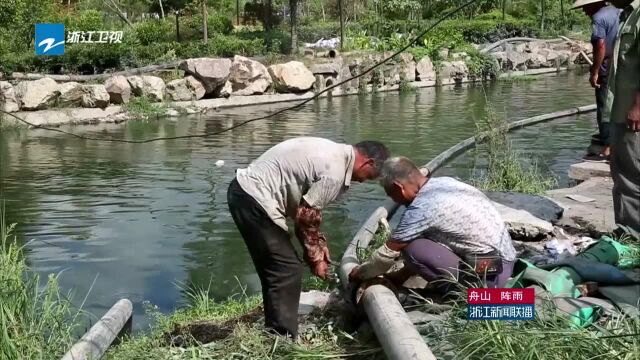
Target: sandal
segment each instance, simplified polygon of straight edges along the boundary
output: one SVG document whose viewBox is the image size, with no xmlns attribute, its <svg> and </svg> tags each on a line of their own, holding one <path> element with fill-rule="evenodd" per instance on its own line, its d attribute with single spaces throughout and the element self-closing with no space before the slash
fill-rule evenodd
<svg viewBox="0 0 640 360">
<path fill-rule="evenodd" d="M 583 161 L 584 160 L 588 162 L 592 162 L 607 163 L 609 162 L 609 156 L 606 156 L 602 154 L 595 154 L 591 155 L 591 154 L 583 157 Z"/>
</svg>

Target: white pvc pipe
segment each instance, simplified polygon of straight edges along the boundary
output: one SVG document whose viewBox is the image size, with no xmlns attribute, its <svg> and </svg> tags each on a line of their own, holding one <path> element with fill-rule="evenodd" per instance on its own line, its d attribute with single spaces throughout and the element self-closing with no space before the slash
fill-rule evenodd
<svg viewBox="0 0 640 360">
<path fill-rule="evenodd" d="M 127 299 L 120 299 L 112 308 L 76 343 L 72 347 L 64 356 L 61 360 L 96 360 L 101 358 L 112 343 L 125 327 L 131 325 L 132 312 L 133 310 L 132 303 Z"/>
<path fill-rule="evenodd" d="M 388 359 L 395 360 L 437 360 L 426 344 L 392 291 L 383 285 L 374 285 L 366 289 L 363 296 L 362 301 L 365 311 L 369 317 L 370 322 L 383 349 Z"/>
<path fill-rule="evenodd" d="M 385 353 L 390 360 L 421 359 L 430 360 L 435 359 L 431 351 L 413 325 L 411 321 L 391 290 L 381 285 L 374 285 L 365 289 L 361 300 L 368 318 Z M 377 208 L 370 216 L 356 234 L 346 249 L 340 264 L 339 276 L 347 297 L 352 295 L 353 285 L 349 280 L 348 276 L 352 269 L 358 265 L 357 249 L 367 247 L 378 228 L 380 220 L 384 218 L 390 219 L 400 206 L 392 201 L 387 200 L 383 206 Z M 426 168 L 432 173 L 458 154 L 473 146 L 487 136 L 486 132 L 480 134 L 476 137 L 471 137 L 460 142 L 434 158 L 421 170 L 426 173 Z M 509 131 L 535 124 L 572 115 L 594 111 L 596 105 L 590 105 L 533 117 L 513 122 L 508 125 Z"/>
</svg>

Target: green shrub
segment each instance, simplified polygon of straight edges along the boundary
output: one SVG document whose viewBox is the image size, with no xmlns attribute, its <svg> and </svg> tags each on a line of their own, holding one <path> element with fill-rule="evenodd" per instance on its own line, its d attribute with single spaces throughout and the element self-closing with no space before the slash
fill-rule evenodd
<svg viewBox="0 0 640 360">
<path fill-rule="evenodd" d="M 340 31 L 339 22 L 326 22 L 322 23 L 316 23 L 298 27 L 298 35 L 299 41 L 303 42 L 312 43 L 317 41 L 320 39 L 328 39 L 332 38 L 339 37 Z"/>
<path fill-rule="evenodd" d="M 466 61 L 471 77 L 478 79 L 492 78 L 497 78 L 500 72 L 500 67 L 496 59 L 492 56 L 488 54 L 481 53 L 475 49 L 471 48 L 472 49 L 466 49 L 467 54 L 469 55 L 469 59 Z"/>
<path fill-rule="evenodd" d="M 207 24 L 208 34 L 223 34 L 227 35 L 230 34 L 234 30 L 232 20 L 223 15 L 219 14 L 212 14 L 214 15 L 209 15 Z"/>
<path fill-rule="evenodd" d="M 136 42 L 142 45 L 147 45 L 162 42 L 171 41 L 175 39 L 175 29 L 174 22 L 167 20 L 149 19 L 135 24 L 133 30 Z"/>
<path fill-rule="evenodd" d="M 280 29 L 274 29 L 267 32 L 259 31 L 252 29 L 244 29 L 239 31 L 235 31 L 233 35 L 245 40 L 254 40 L 259 39 L 264 41 L 265 51 L 267 53 L 272 53 L 289 54 L 291 49 L 290 33 Z"/>
<path fill-rule="evenodd" d="M 156 119 L 165 116 L 167 108 L 163 103 L 158 103 L 154 102 L 145 96 L 138 97 L 134 97 L 124 106 L 129 115 L 137 119 L 141 120 L 145 120 L 154 118 Z"/>
<path fill-rule="evenodd" d="M 69 300 L 70 294 L 62 294 L 59 289 L 57 276 L 51 275 L 43 281 L 38 274 L 29 269 L 24 256 L 24 248 L 17 243 L 17 239 L 11 233 L 13 226 L 4 224 L 3 213 L 0 214 L 0 358 L 8 360 L 33 359 L 51 360 L 60 359 L 71 345 L 75 335 L 80 328 L 79 324 L 86 320 L 81 312 L 75 310 Z"/>
<path fill-rule="evenodd" d="M 67 30 L 74 31 L 93 31 L 106 30 L 105 25 L 103 19 L 102 13 L 96 10 L 86 10 L 79 13 L 80 14 L 72 13 L 68 14 L 65 19 L 64 23 Z"/>
<path fill-rule="evenodd" d="M 219 35 L 215 35 L 210 38 L 206 44 L 199 42 L 193 42 L 186 44 L 181 44 L 177 53 L 179 58 L 184 58 L 210 56 L 216 56 L 231 57 L 235 55 L 250 56 L 255 56 L 265 53 L 265 46 L 264 39 L 243 39 L 235 36 Z"/>
<path fill-rule="evenodd" d="M 550 174 L 541 172 L 535 161 L 528 161 L 527 157 L 513 149 L 508 132 L 508 124 L 506 118 L 497 116 L 491 105 L 487 105 L 486 114 L 482 120 L 476 122 L 477 129 L 476 136 L 487 134 L 483 143 L 488 164 L 486 171 L 473 184 L 485 191 L 494 191 L 517 192 L 532 194 L 542 194 L 556 186 L 556 179 Z"/>
<path fill-rule="evenodd" d="M 428 56 L 430 55 L 429 51 L 430 50 L 424 47 L 411 47 L 406 51 L 413 55 L 416 62 L 420 61 L 423 57 Z"/>
<path fill-rule="evenodd" d="M 203 34 L 202 30 L 203 26 L 202 15 L 194 15 L 187 17 L 180 17 L 180 33 L 181 41 L 185 41 L 203 40 Z M 218 34 L 227 35 L 233 33 L 233 24 L 231 20 L 224 15 L 216 14 L 212 14 L 208 16 L 207 25 L 208 37 Z"/>
<path fill-rule="evenodd" d="M 505 16 L 503 20 L 503 15 L 501 10 L 499 9 L 495 9 L 493 10 L 488 12 L 474 17 L 475 20 L 484 20 L 505 21 L 516 21 L 516 18 L 506 12 Z"/>
<path fill-rule="evenodd" d="M 120 69 L 133 58 L 133 48 L 122 44 L 74 44 L 70 45 L 65 48 L 65 54 L 59 58 L 61 63 L 65 69 L 72 72 L 87 73 L 100 73 L 110 69 Z M 42 70 L 52 70 L 51 64 Z"/>
</svg>

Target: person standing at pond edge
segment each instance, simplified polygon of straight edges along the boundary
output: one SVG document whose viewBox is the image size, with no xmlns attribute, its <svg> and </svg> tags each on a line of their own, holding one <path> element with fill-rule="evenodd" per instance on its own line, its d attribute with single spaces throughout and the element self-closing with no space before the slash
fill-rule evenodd
<svg viewBox="0 0 640 360">
<path fill-rule="evenodd" d="M 320 232 L 321 210 L 349 188 L 352 181 L 361 182 L 378 178 L 383 162 L 389 157 L 389 151 L 381 142 L 365 141 L 352 145 L 340 144 L 326 139 L 310 137 L 302 137 L 287 140 L 272 147 L 246 168 L 237 170 L 236 177 L 230 184 L 227 195 L 230 212 L 246 244 L 261 282 L 264 306 L 266 327 L 279 334 L 297 337 L 298 324 L 297 320 L 303 269 L 301 262 L 290 240 L 286 219 L 292 219 L 295 225 L 295 233 L 303 248 L 304 260 L 310 267 L 313 274 L 321 278 L 327 278 L 330 260 L 326 237 Z"/>
<path fill-rule="evenodd" d="M 406 209 L 397 226 L 386 243 L 374 252 L 368 261 L 353 269 L 349 277 L 353 280 L 367 280 L 386 273 L 400 256 L 404 256 L 405 271 L 400 271 L 405 275 L 392 279 L 402 284 L 409 275 L 417 274 L 430 282 L 454 278 L 458 282 L 469 280 L 468 285 L 484 277 L 488 287 L 503 287 L 511 275 L 516 258 L 516 251 L 504 220 L 487 196 L 474 187 L 449 177 L 437 177 L 425 176 L 408 158 L 397 157 L 386 160 L 381 171 L 381 182 L 388 196 L 397 203 L 405 205 Z M 440 290 L 446 292 L 451 283 L 445 281 Z"/>
<path fill-rule="evenodd" d="M 640 234 L 640 0 L 612 0 L 611 3 L 622 10 L 620 17 L 620 26 L 614 49 L 610 68 L 606 108 L 609 114 L 608 119 L 611 123 L 611 172 L 614 184 L 613 191 L 614 210 L 616 223 L 633 229 Z"/>
<path fill-rule="evenodd" d="M 610 153 L 610 142 L 609 121 L 603 121 L 605 110 L 607 90 L 607 78 L 610 59 L 613 53 L 615 41 L 619 25 L 619 20 L 620 10 L 612 6 L 608 6 L 605 1 L 599 0 L 579 0 L 574 3 L 572 8 L 577 9 L 581 8 L 588 17 L 592 18 L 592 29 L 591 42 L 593 46 L 593 64 L 590 70 L 590 77 L 589 81 L 591 85 L 595 90 L 595 94 L 597 110 L 597 121 L 599 132 L 599 140 L 602 145 L 602 149 L 599 154 L 591 155 L 587 155 L 586 160 L 604 161 L 609 159 Z"/>
</svg>

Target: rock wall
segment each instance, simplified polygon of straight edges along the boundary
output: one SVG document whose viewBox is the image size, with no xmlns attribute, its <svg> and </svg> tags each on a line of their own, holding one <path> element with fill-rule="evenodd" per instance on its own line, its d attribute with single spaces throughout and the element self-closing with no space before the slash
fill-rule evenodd
<svg viewBox="0 0 640 360">
<path fill-rule="evenodd" d="M 127 104 L 132 97 L 144 96 L 154 102 L 171 101 L 175 102 L 219 98 L 291 93 L 296 94 L 312 91 L 318 92 L 359 74 L 364 75 L 339 86 L 342 93 L 372 91 L 384 87 L 388 90 L 398 88 L 402 82 L 423 84 L 427 86 L 453 84 L 477 80 L 470 72 L 468 64 L 472 57 L 465 53 L 451 53 L 447 50 L 440 52 L 441 61 L 435 63 L 428 56 L 416 60 L 410 53 L 404 53 L 370 71 L 371 67 L 393 54 L 389 53 L 342 54 L 334 57 L 303 59 L 306 63 L 295 61 L 267 66 L 257 61 L 236 55 L 233 59 L 199 58 L 183 60 L 179 67 L 185 77 L 165 82 L 161 77 L 144 75 L 110 77 L 102 84 L 80 84 L 76 82 L 58 83 L 50 78 L 13 83 L 0 81 L 0 109 L 10 112 L 42 110 L 53 107 L 75 107 L 104 108 L 110 104 Z M 502 71 L 568 67 L 585 61 L 579 52 L 591 53 L 590 44 L 578 43 L 536 41 L 531 43 L 505 44 L 492 52 Z"/>
</svg>

